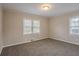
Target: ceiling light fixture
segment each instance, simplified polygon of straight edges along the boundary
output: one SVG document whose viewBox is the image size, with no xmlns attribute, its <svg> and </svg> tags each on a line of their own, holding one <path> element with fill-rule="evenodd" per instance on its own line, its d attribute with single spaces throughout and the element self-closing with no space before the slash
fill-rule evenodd
<svg viewBox="0 0 79 59">
<path fill-rule="evenodd" d="M 47 6 L 43 6 L 44 11 L 45 10 L 48 10 L 50 8 Z"/>
<path fill-rule="evenodd" d="M 44 10 L 48 10 L 52 7 L 48 4 L 44 4 L 40 7 Z"/>
</svg>

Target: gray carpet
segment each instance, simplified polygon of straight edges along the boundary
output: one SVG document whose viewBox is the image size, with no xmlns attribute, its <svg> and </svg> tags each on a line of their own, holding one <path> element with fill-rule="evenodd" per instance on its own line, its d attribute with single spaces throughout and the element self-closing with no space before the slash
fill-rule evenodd
<svg viewBox="0 0 79 59">
<path fill-rule="evenodd" d="M 43 39 L 45 40 L 41 40 L 29 43 L 18 45 L 4 48 L 1 55 L 4 56 L 79 56 L 79 46 L 77 45 L 75 45 L 63 42 L 51 39 Z"/>
</svg>

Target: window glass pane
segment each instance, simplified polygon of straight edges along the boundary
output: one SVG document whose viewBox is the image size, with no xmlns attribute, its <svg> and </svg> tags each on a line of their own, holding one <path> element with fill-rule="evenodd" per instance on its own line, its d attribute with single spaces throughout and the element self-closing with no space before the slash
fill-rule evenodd
<svg viewBox="0 0 79 59">
<path fill-rule="evenodd" d="M 30 20 L 24 20 L 23 25 L 24 23 L 23 27 L 24 26 L 23 28 L 25 29 L 23 30 L 25 35 L 26 34 L 31 34 L 32 32 L 32 21 Z"/>
<path fill-rule="evenodd" d="M 70 22 L 70 32 L 73 34 L 79 34 L 79 18 L 77 17 L 78 18 L 74 17 L 76 18 L 72 18 Z"/>
<path fill-rule="evenodd" d="M 33 27 L 40 27 L 40 21 L 38 20 L 34 20 L 33 23 Z"/>
<path fill-rule="evenodd" d="M 72 33 L 79 33 L 79 29 L 72 29 Z"/>
<path fill-rule="evenodd" d="M 38 20 L 34 20 L 33 23 L 33 33 L 39 33 L 40 31 L 40 21 Z"/>
<path fill-rule="evenodd" d="M 32 22 L 31 20 L 24 20 L 24 26 L 28 26 L 29 27 L 30 26 L 31 28 Z"/>
<path fill-rule="evenodd" d="M 40 32 L 39 28 L 33 28 L 33 33 L 39 33 Z"/>
<path fill-rule="evenodd" d="M 28 28 L 23 31 L 25 31 L 24 34 L 31 34 L 32 32 L 31 33 L 31 28 Z"/>
</svg>

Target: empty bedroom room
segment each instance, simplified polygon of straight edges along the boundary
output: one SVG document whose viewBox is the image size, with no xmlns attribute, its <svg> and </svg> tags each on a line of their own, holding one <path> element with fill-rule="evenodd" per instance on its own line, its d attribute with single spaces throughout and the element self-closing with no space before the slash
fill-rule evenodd
<svg viewBox="0 0 79 59">
<path fill-rule="evenodd" d="M 79 3 L 4 3 L 0 4 L 0 55 L 3 56 L 79 56 Z"/>
</svg>

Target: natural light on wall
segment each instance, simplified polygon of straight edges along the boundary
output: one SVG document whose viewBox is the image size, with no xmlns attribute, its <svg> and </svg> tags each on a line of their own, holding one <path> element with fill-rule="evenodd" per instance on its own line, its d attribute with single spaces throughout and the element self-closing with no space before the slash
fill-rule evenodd
<svg viewBox="0 0 79 59">
<path fill-rule="evenodd" d="M 23 34 L 39 34 L 40 32 L 40 21 L 38 20 L 30 20 L 24 19 L 23 22 Z"/>
<path fill-rule="evenodd" d="M 70 20 L 70 33 L 73 34 L 78 34 L 79 36 L 79 17 L 72 17 Z"/>
</svg>

